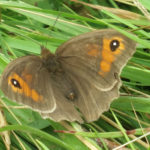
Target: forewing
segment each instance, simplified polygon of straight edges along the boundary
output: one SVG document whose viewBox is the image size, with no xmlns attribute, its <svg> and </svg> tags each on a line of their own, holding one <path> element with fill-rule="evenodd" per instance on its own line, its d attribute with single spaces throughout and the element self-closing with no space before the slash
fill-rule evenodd
<svg viewBox="0 0 150 150">
<path fill-rule="evenodd" d="M 68 41 L 59 47 L 57 51 L 56 50 L 56 55 L 61 58 L 60 59 L 61 63 L 64 69 L 68 72 L 72 72 L 80 77 L 82 77 L 86 79 L 98 89 L 105 91 L 112 89 L 118 81 L 118 77 L 123 67 L 124 66 L 135 51 L 135 46 L 137 45 L 133 41 L 114 30 L 109 29 L 111 30 L 106 29 L 108 30 L 99 30 L 89 33 L 84 34 L 76 37 Z M 116 40 L 119 41 L 119 47 L 114 51 L 111 50 L 111 42 Z"/>
<path fill-rule="evenodd" d="M 44 112 L 52 112 L 54 111 L 56 107 L 55 98 L 54 98 L 51 86 L 51 81 L 50 76 L 47 70 L 43 67 L 42 66 L 42 61 L 40 57 L 36 56 L 27 56 L 16 59 L 9 64 L 4 71 L 1 77 L 1 81 L 0 86 L 1 89 L 8 98 L 17 102 L 28 106 L 32 108 L 37 111 Z M 18 87 L 13 86 L 13 81 L 15 85 L 18 81 Z"/>
</svg>

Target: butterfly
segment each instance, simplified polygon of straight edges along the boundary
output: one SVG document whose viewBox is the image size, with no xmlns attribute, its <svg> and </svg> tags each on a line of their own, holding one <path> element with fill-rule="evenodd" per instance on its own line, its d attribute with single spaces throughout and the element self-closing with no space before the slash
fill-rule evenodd
<svg viewBox="0 0 150 150">
<path fill-rule="evenodd" d="M 63 44 L 57 49 L 55 54 L 53 54 L 46 48 L 42 47 L 41 54 L 40 56 L 31 55 L 18 58 L 9 63 L 2 74 L 0 83 L 0 87 L 3 92 L 9 99 L 28 106 L 41 114 L 43 118 L 50 118 L 55 121 L 59 121 L 66 120 L 71 122 L 76 121 L 83 123 L 83 121 L 89 122 L 97 120 L 103 112 L 108 110 L 112 100 L 119 97 L 119 89 L 121 85 L 120 74 L 123 68 L 134 53 L 136 49 L 136 43 L 127 37 L 112 29 L 104 29 L 102 30 L 97 30 L 74 37 Z"/>
</svg>

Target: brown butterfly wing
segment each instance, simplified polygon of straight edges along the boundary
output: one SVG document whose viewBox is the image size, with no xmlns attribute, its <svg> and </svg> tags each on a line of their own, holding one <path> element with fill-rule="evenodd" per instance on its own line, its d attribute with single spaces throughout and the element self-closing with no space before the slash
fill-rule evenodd
<svg viewBox="0 0 150 150">
<path fill-rule="evenodd" d="M 109 109 L 110 104 L 114 99 L 119 97 L 119 92 L 120 82 L 116 83 L 116 84 L 111 90 L 105 91 L 101 91 L 97 89 L 92 85 L 87 80 L 82 78 L 76 77 L 72 75 L 72 82 L 73 80 L 76 86 L 79 91 L 78 97 L 74 102 L 74 103 L 79 109 L 82 113 L 86 121 L 89 122 L 97 120 L 101 114 Z"/>
<path fill-rule="evenodd" d="M 81 123 L 83 123 L 83 121 L 80 115 L 80 114 L 75 107 L 72 101 L 69 101 L 66 97 L 65 98 L 62 94 L 58 88 L 58 91 L 56 91 L 54 93 L 56 100 L 56 104 L 57 106 L 55 110 L 51 113 L 42 113 L 40 114 L 44 117 L 42 118 L 49 118 L 53 120 L 58 122 L 64 120 L 71 121 L 69 122 L 77 121 Z M 56 89 L 57 89 L 56 87 L 55 91 Z"/>
<path fill-rule="evenodd" d="M 73 121 L 77 121 L 81 123 L 83 123 L 83 121 L 81 117 L 81 112 L 83 117 L 87 122 L 89 122 L 94 121 L 98 119 L 101 114 L 105 111 L 107 111 L 110 105 L 111 101 L 119 96 L 119 92 L 120 82 L 115 85 L 111 90 L 107 91 L 101 91 L 97 89 L 87 81 L 85 79 L 76 77 L 77 76 L 71 75 L 70 74 L 69 80 L 70 78 L 77 90 L 76 91 L 75 99 L 72 101 L 67 99 L 64 95 L 60 90 L 60 89 L 55 86 L 54 87 L 55 83 L 53 85 L 54 93 L 56 101 L 56 104 L 57 106 L 53 113 L 42 113 L 41 115 L 45 118 L 50 118 L 55 121 L 67 120 L 72 122 Z M 76 109 L 78 108 L 79 110 Z"/>
<path fill-rule="evenodd" d="M 128 60 L 132 55 L 135 51 L 135 43 L 126 37 L 119 33 L 113 30 L 101 30 L 81 35 L 70 40 L 58 48 L 56 54 L 60 61 L 62 66 L 69 76 L 75 86 L 77 90 L 76 97 L 72 103 L 81 111 L 85 118 L 89 122 L 98 119 L 101 113 L 107 110 L 109 106 L 111 101 L 119 96 L 119 88 L 121 84 L 119 77 L 121 70 Z M 112 40 L 116 40 L 120 41 L 118 50 L 114 52 L 109 50 L 111 48 L 110 44 Z M 65 110 L 71 113 L 73 111 Z M 102 63 L 100 62 L 104 62 L 104 66 Z M 59 113 L 61 114 L 61 110 Z"/>
<path fill-rule="evenodd" d="M 51 113 L 41 113 L 41 115 L 45 118 L 50 118 L 55 121 L 67 120 L 72 122 L 73 121 L 77 121 L 81 123 L 83 122 L 83 121 L 79 113 L 75 107 L 74 102 L 74 100 L 69 98 L 70 93 L 75 92 L 75 94 L 78 90 L 73 82 L 69 76 L 67 72 L 56 72 L 53 74 L 55 75 L 50 77 L 52 78 L 51 82 L 53 90 L 54 97 L 56 100 L 56 109 Z"/>
<path fill-rule="evenodd" d="M 80 77 L 82 77 L 86 79 L 98 89 L 103 90 L 101 91 L 106 91 L 113 88 L 118 81 L 115 76 L 118 78 L 123 67 L 124 66 L 135 51 L 135 46 L 136 46 L 135 42 L 124 36 L 118 32 L 114 30 L 110 30 L 106 29 L 108 30 L 99 30 L 81 35 L 74 38 L 68 41 L 59 47 L 56 53 L 60 59 L 63 66 L 68 72 L 73 72 Z M 110 47 L 111 43 L 111 41 L 115 41 L 116 40 L 120 41 L 119 42 L 119 47 L 114 51 L 112 51 Z"/>
<path fill-rule="evenodd" d="M 1 80 L 0 87 L 4 93 L 7 97 L 22 104 L 24 104 L 34 109 L 35 110 L 43 112 L 50 112 L 54 111 L 56 107 L 55 98 L 54 98 L 51 86 L 51 79 L 47 70 L 43 67 L 42 66 L 42 62 L 40 57 L 36 56 L 26 56 L 24 57 L 18 58 L 11 62 L 6 68 L 1 77 Z"/>
</svg>

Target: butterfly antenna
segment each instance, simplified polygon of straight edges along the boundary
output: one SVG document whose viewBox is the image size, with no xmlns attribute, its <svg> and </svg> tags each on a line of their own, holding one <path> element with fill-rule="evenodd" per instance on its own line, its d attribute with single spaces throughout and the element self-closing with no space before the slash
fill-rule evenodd
<svg viewBox="0 0 150 150">
<path fill-rule="evenodd" d="M 58 13 L 58 14 L 55 21 L 54 22 L 54 23 L 51 28 L 51 30 L 53 30 L 61 14 L 61 12 L 59 12 L 59 8 L 61 3 L 60 4 L 59 0 L 55 0 L 54 3 L 54 7 L 55 5 L 56 10 Z"/>
<path fill-rule="evenodd" d="M 59 12 L 59 8 L 60 4 L 59 0 L 55 0 L 54 2 L 54 6 L 56 9 L 57 12 L 58 10 L 58 14 L 55 20 L 53 25 L 50 27 L 50 31 L 53 31 L 56 24 L 61 14 L 61 12 Z M 48 46 L 47 45 L 47 41 L 45 45 L 46 46 L 41 46 L 44 47 Z"/>
</svg>

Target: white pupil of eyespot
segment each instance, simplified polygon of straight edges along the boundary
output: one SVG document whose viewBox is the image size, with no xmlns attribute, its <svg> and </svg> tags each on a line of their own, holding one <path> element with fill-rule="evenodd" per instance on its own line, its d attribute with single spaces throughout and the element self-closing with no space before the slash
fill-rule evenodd
<svg viewBox="0 0 150 150">
<path fill-rule="evenodd" d="M 15 85 L 17 85 L 17 81 L 14 80 L 13 83 Z"/>
<path fill-rule="evenodd" d="M 117 44 L 117 42 L 113 42 L 113 46 L 116 46 Z"/>
</svg>

